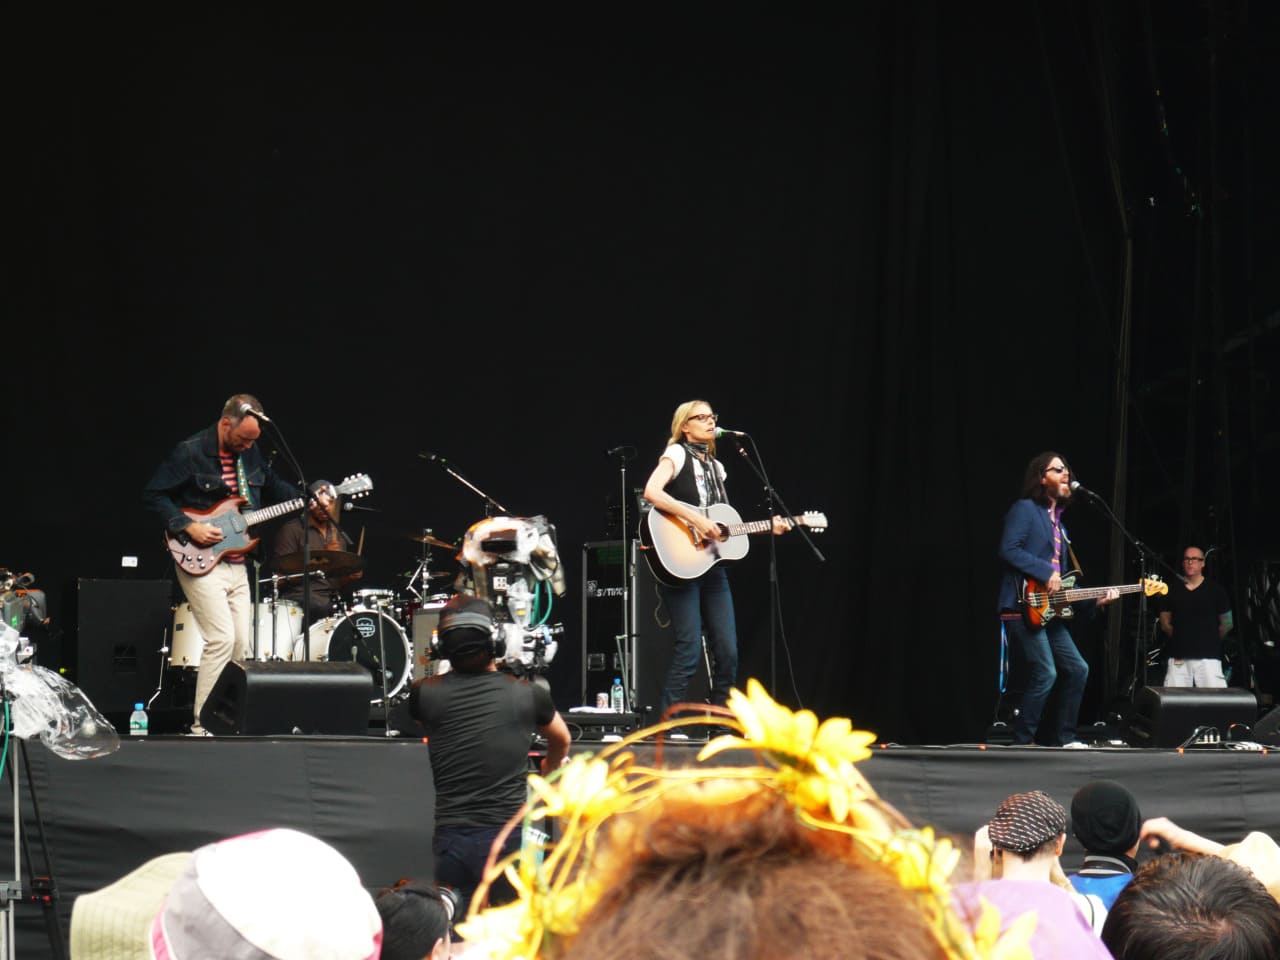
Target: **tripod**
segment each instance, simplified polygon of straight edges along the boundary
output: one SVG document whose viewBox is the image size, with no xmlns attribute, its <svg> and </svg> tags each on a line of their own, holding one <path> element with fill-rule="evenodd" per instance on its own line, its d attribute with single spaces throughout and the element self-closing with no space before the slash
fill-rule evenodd
<svg viewBox="0 0 1280 960">
<path fill-rule="evenodd" d="M 21 740 L 13 736 L 9 705 L 7 694 L 4 703 L 4 734 L 6 753 L 3 772 L 8 774 L 12 786 L 13 842 L 14 866 L 12 880 L 0 881 L 0 901 L 3 905 L 4 922 L 0 956 L 5 960 L 13 960 L 16 956 L 14 939 L 15 927 L 15 905 L 19 903 L 35 903 L 42 907 L 52 955 L 56 960 L 66 960 L 68 953 L 57 915 L 57 888 L 53 878 L 51 863 L 43 821 L 33 783 L 28 755 Z M 45 875 L 37 876 L 32 871 L 28 835 L 23 829 L 20 800 L 18 757 L 22 759 L 44 863 L 47 869 Z M 24 861 L 27 865 L 27 884 L 24 889 L 22 867 Z"/>
</svg>

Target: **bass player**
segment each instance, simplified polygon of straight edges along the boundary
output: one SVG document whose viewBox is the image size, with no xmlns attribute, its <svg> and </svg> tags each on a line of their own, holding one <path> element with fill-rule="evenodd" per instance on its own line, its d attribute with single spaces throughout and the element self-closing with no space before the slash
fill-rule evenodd
<svg viewBox="0 0 1280 960">
<path fill-rule="evenodd" d="M 1008 637 L 1014 674 L 1012 685 L 1021 691 L 1020 709 L 1014 725 L 1014 744 L 1030 744 L 1037 741 L 1047 746 L 1082 745 L 1076 738 L 1076 727 L 1089 669 L 1064 622 L 1058 618 L 1033 626 L 1027 616 L 1022 596 L 1026 579 L 1041 581 L 1051 596 L 1061 590 L 1063 574 L 1069 570 L 1070 542 L 1061 517 L 1072 499 L 1071 474 L 1063 456 L 1049 450 L 1032 458 L 1025 470 L 1022 497 L 1014 502 L 1006 513 L 998 556 L 1003 567 L 997 602 L 1001 624 Z M 1119 596 L 1119 590 L 1110 589 L 1097 598 L 1080 601 L 1075 610 L 1090 615 Z M 1056 685 L 1057 705 L 1047 724 L 1041 725 L 1043 710 Z"/>
<path fill-rule="evenodd" d="M 663 590 L 672 623 L 674 650 L 662 685 L 660 713 L 683 701 L 698 664 L 704 633 L 712 668 L 711 703 L 725 705 L 736 680 L 738 657 L 736 625 L 732 596 L 724 563 L 715 565 L 699 575 Z M 668 444 L 647 481 L 642 495 L 654 508 L 687 523 L 699 539 L 726 540 L 726 531 L 701 511 L 714 503 L 729 503 L 725 490 L 726 469 L 716 457 L 716 415 L 707 401 L 693 400 L 680 404 L 674 412 Z M 772 517 L 773 533 L 784 533 L 791 527 L 783 517 Z"/>
<path fill-rule="evenodd" d="M 162 519 L 168 536 L 201 548 L 215 548 L 224 538 L 223 528 L 188 514 L 204 512 L 230 497 L 243 497 L 249 509 L 298 497 L 300 489 L 277 476 L 255 446 L 261 432 L 262 406 L 253 395 L 238 392 L 227 400 L 216 423 L 177 443 L 144 486 L 143 504 Z M 175 554 L 175 572 L 203 640 L 195 691 L 191 735 L 208 736 L 200 721 L 201 710 L 224 666 L 233 659 L 243 657 L 251 642 L 253 598 L 243 551 L 218 552 L 216 562 L 196 574 L 186 571 Z"/>
</svg>

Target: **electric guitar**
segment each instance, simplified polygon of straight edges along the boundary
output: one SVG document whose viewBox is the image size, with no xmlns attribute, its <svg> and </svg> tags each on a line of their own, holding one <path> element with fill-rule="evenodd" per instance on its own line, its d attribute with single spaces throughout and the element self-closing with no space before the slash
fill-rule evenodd
<svg viewBox="0 0 1280 960">
<path fill-rule="evenodd" d="M 191 520 L 215 525 L 222 531 L 223 539 L 207 547 L 198 546 L 184 533 L 176 535 L 165 534 L 167 548 L 180 568 L 189 575 L 200 576 L 209 572 L 226 556 L 244 554 L 256 547 L 261 538 L 249 536 L 248 529 L 252 526 L 301 509 L 307 504 L 307 499 L 299 498 L 267 507 L 242 513 L 239 508 L 248 501 L 242 496 L 231 496 L 204 510 L 183 510 Z M 373 488 L 372 480 L 365 474 L 356 474 L 345 479 L 337 488 L 338 495 L 361 496 Z"/>
<path fill-rule="evenodd" d="M 1134 584 L 1101 587 L 1075 588 L 1074 584 L 1080 572 L 1074 570 L 1062 577 L 1060 590 L 1051 594 L 1043 584 L 1033 579 L 1025 579 L 1020 600 L 1024 608 L 1025 619 L 1032 628 L 1037 628 L 1055 618 L 1070 619 L 1075 614 L 1069 604 L 1075 600 L 1099 598 L 1114 588 L 1120 595 L 1142 592 L 1148 597 L 1158 594 L 1168 594 L 1168 585 L 1155 575 Z"/>
<path fill-rule="evenodd" d="M 728 504 L 720 503 L 699 509 L 728 535 L 724 541 L 704 540 L 691 525 L 682 519 L 655 508 L 649 509 L 638 526 L 644 554 L 655 579 L 670 586 L 681 586 L 680 581 L 697 578 L 720 561 L 741 559 L 749 550 L 749 535 L 773 532 L 772 519 L 743 522 L 739 514 Z M 825 530 L 828 521 L 823 513 L 807 512 L 795 521 L 817 532 Z"/>
</svg>

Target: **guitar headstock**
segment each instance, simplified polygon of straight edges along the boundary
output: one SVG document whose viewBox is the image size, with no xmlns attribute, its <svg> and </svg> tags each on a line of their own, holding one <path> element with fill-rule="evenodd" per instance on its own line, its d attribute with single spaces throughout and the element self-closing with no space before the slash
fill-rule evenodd
<svg viewBox="0 0 1280 960">
<path fill-rule="evenodd" d="M 813 511 L 806 511 L 796 522 L 816 532 L 823 532 L 829 524 L 824 513 Z"/>
<path fill-rule="evenodd" d="M 1157 575 L 1153 575 L 1143 580 L 1143 586 L 1144 594 L 1149 597 L 1156 595 L 1166 595 L 1168 592 L 1168 585 Z"/>
<path fill-rule="evenodd" d="M 337 488 L 338 493 L 353 498 L 357 498 L 366 494 L 373 488 L 372 480 L 365 474 L 357 474 L 346 477 Z"/>
</svg>

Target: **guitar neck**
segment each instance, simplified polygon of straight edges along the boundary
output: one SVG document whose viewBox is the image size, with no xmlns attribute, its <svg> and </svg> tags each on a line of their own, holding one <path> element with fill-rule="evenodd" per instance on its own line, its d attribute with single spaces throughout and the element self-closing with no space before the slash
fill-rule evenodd
<svg viewBox="0 0 1280 960">
<path fill-rule="evenodd" d="M 297 510 L 301 509 L 305 503 L 302 498 L 292 500 L 267 507 L 243 513 L 242 516 L 246 524 L 251 526 L 258 523 L 264 522 Z"/>
<path fill-rule="evenodd" d="M 1143 583 L 1125 585 L 1081 588 L 1071 588 L 1054 595 L 1055 600 L 1060 598 L 1066 602 L 1076 600 L 1093 599 L 1105 596 L 1109 591 L 1114 590 L 1121 594 L 1128 594 L 1143 590 Z"/>
<path fill-rule="evenodd" d="M 746 534 L 754 534 L 768 532 L 772 531 L 772 520 L 761 520 L 731 524 L 724 524 L 730 535 L 734 536 Z"/>
</svg>

